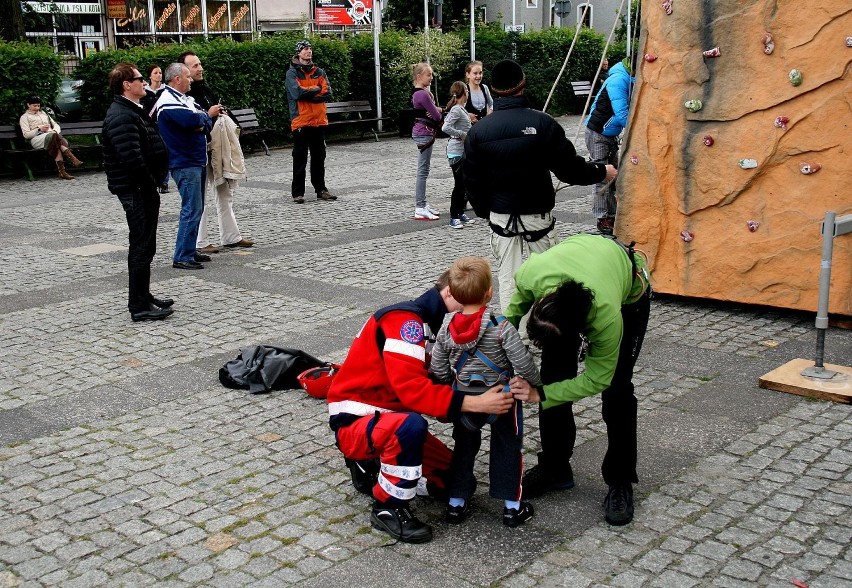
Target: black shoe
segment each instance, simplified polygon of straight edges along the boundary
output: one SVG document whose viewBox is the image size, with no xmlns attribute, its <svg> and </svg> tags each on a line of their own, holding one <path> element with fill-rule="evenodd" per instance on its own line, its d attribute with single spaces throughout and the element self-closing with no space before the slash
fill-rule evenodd
<svg viewBox="0 0 852 588">
<path fill-rule="evenodd" d="M 371 526 L 386 533 L 398 541 L 409 543 L 425 543 L 432 540 L 432 528 L 413 516 L 407 505 L 395 508 L 376 502 L 373 507 L 371 515 Z"/>
<path fill-rule="evenodd" d="M 151 303 L 160 308 L 167 308 L 171 307 L 174 303 L 173 299 L 169 298 L 165 298 L 161 299 L 151 296 L 150 301 Z"/>
<path fill-rule="evenodd" d="M 295 196 L 294 194 L 293 198 L 293 202 L 297 204 L 303 204 L 305 201 L 303 196 Z"/>
<path fill-rule="evenodd" d="M 504 525 L 509 527 L 514 528 L 534 517 L 534 509 L 531 503 L 522 500 L 518 509 L 504 507 L 502 519 Z"/>
<path fill-rule="evenodd" d="M 195 253 L 194 257 L 194 261 L 198 263 L 203 262 L 209 262 L 213 259 L 208 255 L 199 253 Z"/>
<path fill-rule="evenodd" d="M 169 189 L 168 184 L 164 184 L 160 186 L 159 191 L 161 194 L 165 194 L 169 192 Z"/>
<path fill-rule="evenodd" d="M 180 269 L 195 270 L 199 270 L 204 268 L 203 264 L 193 261 L 174 261 L 173 264 L 173 268 Z"/>
<path fill-rule="evenodd" d="M 604 502 L 606 522 L 614 526 L 622 526 L 632 522 L 634 511 L 634 506 L 632 484 L 626 484 L 610 486 L 609 490 Z"/>
<path fill-rule="evenodd" d="M 344 457 L 346 465 L 350 471 L 353 485 L 358 492 L 367 495 L 372 496 L 372 490 L 377 482 L 378 475 L 380 468 L 379 463 L 375 460 L 356 460 Z"/>
<path fill-rule="evenodd" d="M 160 308 L 152 303 L 146 309 L 134 312 L 131 312 L 131 319 L 135 322 L 144 321 L 161 320 L 174 313 L 173 309 L 167 308 Z"/>
<path fill-rule="evenodd" d="M 522 488 L 522 498 L 527 499 L 538 497 L 550 491 L 567 490 L 575 486 L 572 470 L 570 464 L 563 476 L 557 477 L 546 470 L 540 464 L 533 467 L 526 472 L 523 477 Z"/>
<path fill-rule="evenodd" d="M 450 524 L 460 524 L 469 517 L 472 512 L 471 500 L 467 500 L 463 506 L 454 506 L 448 505 L 446 510 L 445 521 Z"/>
<path fill-rule="evenodd" d="M 327 190 L 321 190 L 317 195 L 317 199 L 330 201 L 337 200 L 337 196 L 334 195 Z"/>
<path fill-rule="evenodd" d="M 614 227 L 614 219 L 610 217 L 603 217 L 598 219 L 597 220 L 597 228 L 600 233 L 604 235 L 613 235 Z"/>
</svg>

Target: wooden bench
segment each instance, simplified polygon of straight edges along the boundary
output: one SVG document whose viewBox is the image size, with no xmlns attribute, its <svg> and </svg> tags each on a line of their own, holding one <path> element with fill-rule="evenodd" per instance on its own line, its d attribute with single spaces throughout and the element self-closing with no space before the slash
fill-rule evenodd
<svg viewBox="0 0 852 588">
<path fill-rule="evenodd" d="M 368 130 L 373 133 L 375 140 L 379 141 L 376 125 L 375 123 L 385 120 L 390 120 L 390 117 L 366 117 L 363 115 L 375 112 L 368 100 L 356 100 L 352 101 L 336 102 L 326 103 L 327 115 L 343 115 L 347 117 L 342 119 L 329 121 L 329 126 L 352 124 L 357 125 L 368 126 L 361 133 L 361 139 Z"/>
<path fill-rule="evenodd" d="M 28 140 L 24 139 L 18 125 L 2 125 L 0 129 L 0 149 L 5 157 L 20 160 L 29 181 L 35 181 L 35 176 L 31 162 L 37 158 L 41 158 L 48 153 L 42 149 L 33 149 Z M 94 157 L 97 162 L 98 169 L 102 169 L 102 146 L 100 140 L 104 121 L 84 121 L 80 122 L 68 122 L 60 124 L 62 136 L 66 138 L 77 136 L 93 136 L 94 145 L 70 145 L 74 150 L 91 152 L 90 156 L 80 157 L 84 159 Z"/>
<path fill-rule="evenodd" d="M 241 129 L 240 134 L 240 141 L 246 140 L 251 149 L 253 141 L 259 141 L 263 148 L 266 155 L 270 156 L 269 148 L 265 142 L 264 137 L 274 131 L 266 127 L 262 127 L 253 108 L 248 108 L 244 109 L 238 109 L 229 111 Z"/>
<path fill-rule="evenodd" d="M 590 95 L 592 90 L 590 81 L 572 81 L 571 84 L 573 92 L 576 97 L 585 97 Z"/>
</svg>

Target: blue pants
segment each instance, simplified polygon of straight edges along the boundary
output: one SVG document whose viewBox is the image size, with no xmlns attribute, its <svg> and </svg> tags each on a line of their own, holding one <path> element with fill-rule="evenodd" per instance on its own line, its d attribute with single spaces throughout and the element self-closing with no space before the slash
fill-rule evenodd
<svg viewBox="0 0 852 588">
<path fill-rule="evenodd" d="M 206 182 L 206 167 L 191 167 L 171 169 L 171 174 L 177 185 L 181 198 L 181 207 L 173 261 L 178 262 L 194 261 L 196 250 L 196 243 L 199 225 L 204 207 L 204 194 Z"/>
</svg>

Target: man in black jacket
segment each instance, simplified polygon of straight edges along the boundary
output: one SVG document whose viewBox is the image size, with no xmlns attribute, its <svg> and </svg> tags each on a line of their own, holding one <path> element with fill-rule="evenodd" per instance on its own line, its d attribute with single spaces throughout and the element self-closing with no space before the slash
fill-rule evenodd
<svg viewBox="0 0 852 588">
<path fill-rule="evenodd" d="M 550 172 L 564 183 L 586 185 L 615 179 L 617 171 L 613 166 L 587 162 L 577 154 L 573 145 L 565 136 L 563 128 L 549 115 L 532 109 L 523 93 L 526 82 L 525 75 L 520 66 L 510 59 L 496 64 L 492 70 L 491 93 L 497 96 L 493 113 L 473 126 L 465 143 L 464 176 L 469 199 L 477 216 L 488 218 L 491 229 L 491 246 L 497 260 L 500 303 L 505 312 L 515 288 L 513 275 L 522 263 L 525 242 L 529 253 L 543 252 L 557 243 L 555 220 L 551 213 L 555 205 L 555 192 Z"/>
<path fill-rule="evenodd" d="M 168 153 L 156 127 L 139 102 L 146 94 L 143 77 L 134 65 L 120 62 L 109 74 L 109 86 L 115 97 L 105 116 L 102 135 L 103 141 L 104 166 L 110 192 L 117 196 L 125 211 L 129 230 L 129 245 L 128 258 L 129 288 L 128 307 L 133 321 L 160 320 L 172 314 L 173 299 L 153 297 L 150 292 L 150 268 L 156 249 L 156 235 L 160 202 L 158 188 L 164 181 L 168 168 Z"/>
</svg>

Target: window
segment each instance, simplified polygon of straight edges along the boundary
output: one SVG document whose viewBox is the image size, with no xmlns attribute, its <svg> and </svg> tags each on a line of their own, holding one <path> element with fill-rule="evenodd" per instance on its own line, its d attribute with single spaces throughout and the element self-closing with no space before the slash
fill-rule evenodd
<svg viewBox="0 0 852 588">
<path fill-rule="evenodd" d="M 577 9 L 577 22 L 581 24 L 584 27 L 591 28 L 593 21 L 593 15 L 594 7 L 590 4 L 578 4 Z M 583 17 L 585 11 L 585 19 Z"/>
<path fill-rule="evenodd" d="M 537 8 L 538 6 L 538 0 L 526 0 L 526 8 Z"/>
</svg>

